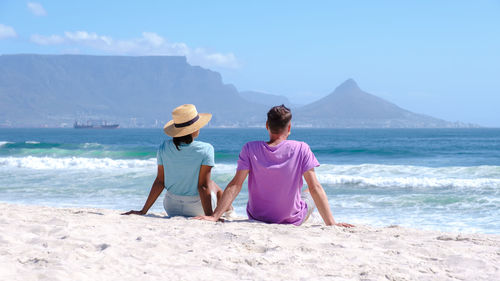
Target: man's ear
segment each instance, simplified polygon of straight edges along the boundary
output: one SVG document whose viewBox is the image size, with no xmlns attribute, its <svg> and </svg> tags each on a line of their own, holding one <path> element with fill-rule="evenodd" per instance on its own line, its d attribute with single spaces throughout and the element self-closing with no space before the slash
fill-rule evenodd
<svg viewBox="0 0 500 281">
<path fill-rule="evenodd" d="M 266 120 L 266 130 L 269 130 L 268 120 L 267 122 Z"/>
<path fill-rule="evenodd" d="M 291 122 L 289 122 L 288 127 L 288 132 L 292 131 L 291 130 Z"/>
</svg>

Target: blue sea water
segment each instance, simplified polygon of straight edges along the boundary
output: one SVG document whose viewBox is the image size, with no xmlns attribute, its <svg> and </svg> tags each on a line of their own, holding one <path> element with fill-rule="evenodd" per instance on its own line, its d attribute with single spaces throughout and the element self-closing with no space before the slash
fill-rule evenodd
<svg viewBox="0 0 500 281">
<path fill-rule="evenodd" d="M 319 179 L 327 193 L 333 213 L 337 221 L 382 226 L 395 224 L 415 228 L 465 232 L 500 233 L 500 129 L 293 129 L 290 139 L 308 142 L 321 164 L 316 170 Z M 124 210 L 141 209 L 156 174 L 156 150 L 161 141 L 167 138 L 160 129 L 77 130 L 71 129 L 0 129 L 0 201 L 4 202 L 66 207 L 70 206 L 95 207 Z M 245 142 L 253 140 L 268 140 L 266 129 L 208 129 L 202 129 L 199 139 L 213 144 L 216 152 L 216 165 L 212 177 L 223 189 L 234 175 L 238 153 Z M 237 213 L 244 215 L 247 196 L 246 185 L 235 202 Z M 160 198 L 152 211 L 163 212 Z"/>
</svg>

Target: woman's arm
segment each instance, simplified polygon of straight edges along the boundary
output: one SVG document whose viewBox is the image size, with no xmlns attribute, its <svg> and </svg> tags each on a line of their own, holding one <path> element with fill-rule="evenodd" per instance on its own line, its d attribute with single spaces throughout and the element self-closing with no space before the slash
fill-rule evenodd
<svg viewBox="0 0 500 281">
<path fill-rule="evenodd" d="M 211 200 L 211 190 L 212 190 L 209 185 L 214 184 L 211 179 L 211 166 L 203 165 L 201 165 L 199 175 L 198 186 L 198 190 L 201 202 L 205 215 L 209 216 L 213 214 Z"/>
<path fill-rule="evenodd" d="M 158 165 L 157 177 L 156 178 L 152 186 L 148 197 L 141 211 L 132 210 L 128 212 L 121 214 L 123 215 L 127 215 L 131 214 L 142 215 L 146 214 L 162 192 L 164 188 L 164 172 L 163 165 Z"/>
</svg>

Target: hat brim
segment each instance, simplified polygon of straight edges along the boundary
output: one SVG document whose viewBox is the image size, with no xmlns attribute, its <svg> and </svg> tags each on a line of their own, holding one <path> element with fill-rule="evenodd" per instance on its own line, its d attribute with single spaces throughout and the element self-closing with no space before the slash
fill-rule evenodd
<svg viewBox="0 0 500 281">
<path fill-rule="evenodd" d="M 185 127 L 180 128 L 176 128 L 173 120 L 169 120 L 164 127 L 164 131 L 168 136 L 175 137 L 179 137 L 191 134 L 195 132 L 203 127 L 211 120 L 212 116 L 212 114 L 208 113 L 199 113 L 199 118 L 197 121 L 190 125 Z"/>
</svg>

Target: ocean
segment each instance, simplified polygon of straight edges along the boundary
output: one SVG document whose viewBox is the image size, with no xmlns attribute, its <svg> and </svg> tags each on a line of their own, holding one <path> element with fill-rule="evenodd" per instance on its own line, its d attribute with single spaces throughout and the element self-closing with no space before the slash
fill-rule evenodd
<svg viewBox="0 0 500 281">
<path fill-rule="evenodd" d="M 316 169 L 318 177 L 326 192 L 336 221 L 377 226 L 398 225 L 422 229 L 475 233 L 500 233 L 500 129 L 292 129 L 291 139 L 307 142 L 322 165 Z M 72 129 L 0 129 L 0 202 L 66 207 L 94 207 L 123 210 L 140 209 L 144 203 L 156 174 L 156 148 L 167 136 L 159 129 L 76 130 Z M 211 143 L 215 148 L 216 166 L 213 171 L 213 178 L 223 189 L 234 175 L 238 154 L 243 144 L 252 140 L 268 140 L 266 129 L 222 129 L 206 128 L 201 130 L 199 140 Z M 245 215 L 247 193 L 246 184 L 234 204 L 238 215 Z M 163 212 L 161 196 L 151 211 Z"/>
</svg>

